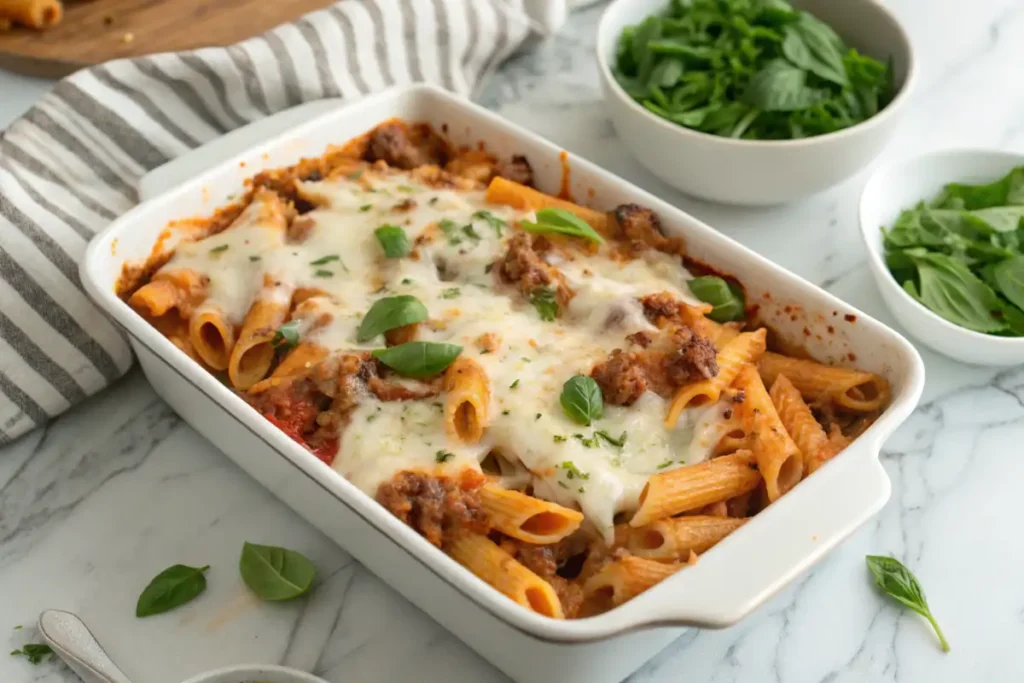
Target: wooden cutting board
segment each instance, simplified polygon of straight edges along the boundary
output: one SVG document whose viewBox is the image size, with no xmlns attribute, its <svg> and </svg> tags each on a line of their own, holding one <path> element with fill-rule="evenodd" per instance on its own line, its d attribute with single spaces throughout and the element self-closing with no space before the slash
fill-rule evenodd
<svg viewBox="0 0 1024 683">
<path fill-rule="evenodd" d="M 42 32 L 18 27 L 0 34 L 0 68 L 38 77 L 58 78 L 83 67 L 118 58 L 140 56 L 153 53 L 232 44 L 261 33 L 281 23 L 293 20 L 308 12 L 331 5 L 336 0 L 66 0 L 63 20 L 57 25 Z"/>
</svg>

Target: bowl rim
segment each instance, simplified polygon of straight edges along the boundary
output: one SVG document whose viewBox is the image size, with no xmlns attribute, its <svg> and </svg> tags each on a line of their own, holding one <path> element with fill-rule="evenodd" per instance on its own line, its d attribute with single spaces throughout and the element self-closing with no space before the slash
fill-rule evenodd
<svg viewBox="0 0 1024 683">
<path fill-rule="evenodd" d="M 219 679 L 228 676 L 242 675 L 258 677 L 273 674 L 283 681 L 283 677 L 288 677 L 295 683 L 327 683 L 325 680 L 313 674 L 294 668 L 276 664 L 249 663 L 223 666 L 203 671 L 185 679 L 182 683 L 217 683 Z"/>
<path fill-rule="evenodd" d="M 626 93 L 612 73 L 604 48 L 611 15 L 622 6 L 634 0 L 613 0 L 604 10 L 598 24 L 595 51 L 600 75 L 608 86 L 606 93 L 610 91 L 633 111 L 643 115 L 666 131 L 673 131 L 685 138 L 690 137 L 696 140 L 713 141 L 740 149 L 769 149 L 806 147 L 825 141 L 841 140 L 882 124 L 907 105 L 918 79 L 918 66 L 913 41 L 903 25 L 886 5 L 872 0 L 861 0 L 861 4 L 873 7 L 894 27 L 902 42 L 907 61 L 907 72 L 903 82 L 888 105 L 873 116 L 852 126 L 826 134 L 798 139 L 774 140 L 757 140 L 739 139 L 715 135 L 670 122 L 645 109 Z"/>
<path fill-rule="evenodd" d="M 884 262 L 884 245 L 874 240 L 873 231 L 881 230 L 881 225 L 870 225 L 867 219 L 868 207 L 874 200 L 873 196 L 880 191 L 878 186 L 891 174 L 931 159 L 958 157 L 1002 157 L 1008 160 L 1017 159 L 1020 165 L 1024 165 L 1024 153 L 984 148 L 944 148 L 911 155 L 892 162 L 885 163 L 873 170 L 861 193 L 858 203 L 858 220 L 861 230 L 861 236 L 872 268 L 881 278 L 875 277 L 878 286 L 898 292 L 901 297 L 910 303 L 919 314 L 932 320 L 945 330 L 956 335 L 961 335 L 967 340 L 996 347 L 1019 349 L 1024 348 L 1024 337 L 1007 337 L 982 333 L 962 327 L 942 317 L 917 300 L 901 288 Z M 958 181 L 949 178 L 946 183 Z"/>
</svg>

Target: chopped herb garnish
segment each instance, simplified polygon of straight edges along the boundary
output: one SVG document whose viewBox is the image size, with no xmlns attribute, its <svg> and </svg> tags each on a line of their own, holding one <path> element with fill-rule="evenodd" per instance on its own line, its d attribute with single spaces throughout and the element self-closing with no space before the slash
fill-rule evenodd
<svg viewBox="0 0 1024 683">
<path fill-rule="evenodd" d="M 50 646 L 46 644 L 40 644 L 30 643 L 22 646 L 22 649 L 16 649 L 11 652 L 11 656 L 25 656 L 31 664 L 35 665 L 40 663 L 52 655 L 53 652 Z"/>
<path fill-rule="evenodd" d="M 461 293 L 461 289 L 458 287 L 453 287 L 442 290 L 441 295 L 443 299 L 451 299 L 459 297 Z"/>
<path fill-rule="evenodd" d="M 517 379 L 510 384 L 509 388 L 514 390 L 515 389 L 519 386 L 521 380 Z"/>
<path fill-rule="evenodd" d="M 543 321 L 554 321 L 557 316 L 559 310 L 559 306 L 554 289 L 549 287 L 537 287 L 531 293 L 530 298 L 530 302 L 535 308 Z"/>
<path fill-rule="evenodd" d="M 579 487 L 578 492 L 582 494 L 583 493 L 585 493 L 585 487 L 581 487 L 583 486 Z"/>
<path fill-rule="evenodd" d="M 433 197 L 432 197 L 428 200 L 428 204 L 432 206 L 436 204 L 438 202 L 439 198 L 435 196 Z"/>
<path fill-rule="evenodd" d="M 340 256 L 336 254 L 327 255 L 310 262 L 310 264 L 315 266 L 324 265 L 331 262 L 336 261 L 340 261 Z"/>
<path fill-rule="evenodd" d="M 449 219 L 445 218 L 440 221 L 438 225 L 447 238 L 448 242 L 453 245 L 459 245 L 462 241 L 461 237 L 456 233 L 459 228 L 458 224 Z"/>
<path fill-rule="evenodd" d="M 674 464 L 674 461 L 670 460 L 666 460 L 666 461 L 662 463 L 657 466 L 657 469 L 663 469 L 668 467 Z"/>
<path fill-rule="evenodd" d="M 438 450 L 435 455 L 435 459 L 437 463 L 443 463 L 454 458 L 455 457 L 454 453 L 448 451 L 442 450 Z"/>
<path fill-rule="evenodd" d="M 490 349 L 485 349 L 487 348 L 480 350 L 480 355 L 486 355 L 491 353 Z"/>
<path fill-rule="evenodd" d="M 617 439 L 613 438 L 604 430 L 595 431 L 595 437 L 598 437 L 604 440 L 611 445 L 622 448 L 626 442 L 627 436 L 627 432 L 624 431 Z"/>
<path fill-rule="evenodd" d="M 498 237 L 501 237 L 503 228 L 507 226 L 507 223 L 503 220 L 495 216 L 491 212 L 484 210 L 479 210 L 473 214 L 473 218 L 476 218 L 484 220 L 496 231 Z"/>
<path fill-rule="evenodd" d="M 562 435 L 554 435 L 553 437 L 553 441 L 557 443 L 565 442 L 568 438 Z"/>
<path fill-rule="evenodd" d="M 403 278 L 401 282 L 401 284 L 406 285 L 411 285 L 413 281 L 409 278 Z"/>
<path fill-rule="evenodd" d="M 13 630 L 21 630 L 23 627 L 23 625 L 18 624 L 13 627 Z"/>
<path fill-rule="evenodd" d="M 283 324 L 279 327 L 271 341 L 273 348 L 293 348 L 298 345 L 300 337 L 298 329 L 299 327 L 299 321 L 293 320 Z"/>
<path fill-rule="evenodd" d="M 363 174 L 364 170 L 358 170 L 348 174 L 347 178 L 351 180 L 356 180 L 360 178 Z"/>
<path fill-rule="evenodd" d="M 502 411 L 502 415 L 506 415 L 506 416 L 510 414 L 510 410 L 506 409 Z"/>
<path fill-rule="evenodd" d="M 535 418 L 535 420 L 539 420 L 542 416 L 542 413 L 536 413 Z"/>
<path fill-rule="evenodd" d="M 252 262 L 257 262 L 261 260 L 261 257 L 257 255 L 253 255 L 248 258 Z"/>
<path fill-rule="evenodd" d="M 523 361 L 528 363 L 532 362 L 532 358 L 531 360 L 530 358 L 525 356 L 521 358 Z"/>
<path fill-rule="evenodd" d="M 385 224 L 377 228 L 374 233 L 384 252 L 386 258 L 401 258 L 407 255 L 411 252 L 411 246 L 404 230 L 398 226 Z"/>
<path fill-rule="evenodd" d="M 481 238 L 479 234 L 475 230 L 471 224 L 467 224 L 462 226 L 462 232 L 468 236 L 471 239 L 478 242 Z"/>
<path fill-rule="evenodd" d="M 224 252 L 230 247 L 226 243 L 218 246 L 214 247 L 209 250 L 211 254 L 215 254 Z"/>
<path fill-rule="evenodd" d="M 558 481 L 558 485 L 562 487 L 563 488 L 567 489 L 569 488 L 564 482 L 560 481 Z"/>
<path fill-rule="evenodd" d="M 396 188 L 398 191 L 408 193 L 414 193 L 418 190 L 416 188 L 408 185 L 398 185 Z"/>
<path fill-rule="evenodd" d="M 371 415 L 367 417 L 367 423 L 372 422 L 377 418 L 377 414 L 371 414 Z"/>
<path fill-rule="evenodd" d="M 361 206 L 360 205 L 359 210 L 361 212 L 367 212 L 372 209 L 373 204 L 365 204 Z"/>
<path fill-rule="evenodd" d="M 320 278 L 326 278 L 333 277 L 334 273 L 331 271 L 323 269 L 318 269 L 314 272 L 314 276 Z"/>
<path fill-rule="evenodd" d="M 486 274 L 490 274 L 493 269 L 494 265 L 493 261 L 492 263 L 488 263 L 484 268 L 484 273 Z"/>
<path fill-rule="evenodd" d="M 572 461 L 564 461 L 558 466 L 567 471 L 565 476 L 569 479 L 578 478 L 584 480 L 588 480 L 591 474 L 580 471 Z"/>
</svg>

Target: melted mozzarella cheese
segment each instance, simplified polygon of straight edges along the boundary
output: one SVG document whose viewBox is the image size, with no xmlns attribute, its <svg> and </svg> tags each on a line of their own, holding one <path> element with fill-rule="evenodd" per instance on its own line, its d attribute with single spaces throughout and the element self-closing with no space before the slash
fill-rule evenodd
<svg viewBox="0 0 1024 683">
<path fill-rule="evenodd" d="M 614 349 L 626 346 L 625 335 L 652 329 L 638 298 L 663 291 L 689 303 L 699 304 L 686 286 L 690 275 L 675 257 L 651 250 L 632 260 L 615 259 L 608 249 L 576 258 L 552 255 L 548 260 L 563 273 L 575 295 L 557 320 L 546 322 L 515 287 L 503 284 L 491 268 L 506 253 L 514 222 L 534 219 L 533 213 L 485 203 L 484 192 L 422 187 L 405 172 L 384 175 L 366 171 L 358 183 L 338 179 L 301 185 L 304 192 L 318 197 L 322 206 L 304 216 L 314 224 L 303 242 L 285 245 L 282 236 L 257 227 L 236 228 L 181 247 L 165 268 L 191 267 L 210 278 L 209 298 L 204 305 L 219 307 L 230 321 L 239 325 L 265 276 L 320 292 L 293 312 L 303 338 L 334 351 L 381 348 L 382 336 L 360 343 L 355 336 L 366 310 L 380 298 L 402 294 L 414 295 L 426 306 L 430 317 L 417 333 L 420 340 L 455 343 L 487 371 L 491 393 L 488 426 L 481 444 L 463 445 L 446 434 L 441 397 L 388 403 L 367 396 L 349 416 L 333 468 L 372 495 L 379 484 L 403 469 L 454 472 L 468 466 L 475 468 L 493 450 L 532 472 L 535 493 L 566 505 L 578 506 L 599 530 L 611 535 L 615 514 L 635 510 L 641 490 L 651 474 L 705 460 L 722 434 L 724 405 L 686 410 L 674 430 L 665 429 L 666 400 L 648 391 L 631 407 L 606 406 L 604 416 L 585 429 L 568 418 L 558 403 L 563 384 L 575 374 L 587 374 Z M 399 226 L 416 249 L 408 258 L 386 259 L 373 231 L 383 225 Z M 484 352 L 483 335 L 498 336 L 498 349 Z M 505 223 L 497 227 L 487 213 Z"/>
</svg>

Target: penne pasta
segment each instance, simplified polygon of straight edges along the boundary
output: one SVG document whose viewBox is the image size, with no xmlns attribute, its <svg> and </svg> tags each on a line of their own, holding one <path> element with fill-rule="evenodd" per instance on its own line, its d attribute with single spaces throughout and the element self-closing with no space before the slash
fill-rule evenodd
<svg viewBox="0 0 1024 683">
<path fill-rule="evenodd" d="M 708 504 L 729 499 L 752 490 L 761 482 L 762 478 L 752 454 L 746 450 L 731 455 L 721 456 L 699 464 L 680 468 L 651 476 L 639 497 L 639 507 L 629 523 L 631 527 L 639 527 L 680 513 L 698 509 Z"/>
<path fill-rule="evenodd" d="M 885 379 L 876 374 L 844 368 L 828 366 L 809 360 L 799 359 L 768 352 L 764 354 L 758 362 L 758 369 L 766 385 L 772 385 L 780 374 L 784 374 L 807 401 L 812 402 L 827 397 L 837 406 L 853 412 L 871 412 L 884 407 L 890 399 L 890 387 Z"/>
<path fill-rule="evenodd" d="M 63 7 L 60 0 L 0 0 L 0 24 L 5 19 L 33 29 L 45 29 L 58 23 L 63 15 Z"/>
<path fill-rule="evenodd" d="M 264 276 L 264 286 L 246 316 L 230 357 L 228 367 L 228 375 L 232 385 L 241 390 L 247 390 L 267 376 L 275 357 L 275 350 L 272 341 L 278 328 L 288 316 L 293 288 L 289 285 L 275 280 L 269 276 Z"/>
<path fill-rule="evenodd" d="M 216 370 L 224 370 L 228 368 L 230 356 L 235 340 L 235 333 L 232 325 L 225 319 L 219 310 L 207 307 L 202 307 L 192 315 L 189 327 L 189 339 L 195 352 L 207 365 Z"/>
<path fill-rule="evenodd" d="M 645 526 L 631 529 L 625 547 L 636 556 L 663 562 L 687 561 L 691 552 L 699 554 L 706 551 L 744 524 L 748 520 L 719 516 L 698 516 L 694 515 L 660 520 Z"/>
<path fill-rule="evenodd" d="M 494 485 L 485 485 L 480 491 L 481 504 L 488 516 L 489 521 L 494 528 L 509 536 L 526 542 L 540 545 L 554 543 L 564 538 L 578 529 L 584 517 L 580 512 L 512 490 L 504 489 Z"/>
<path fill-rule="evenodd" d="M 459 357 L 445 372 L 444 378 L 445 400 L 445 425 L 448 433 L 463 443 L 478 443 L 483 436 L 487 422 L 490 390 L 488 377 L 482 367 L 475 361 L 467 357 Z"/>
<path fill-rule="evenodd" d="M 718 372 L 715 377 L 686 385 L 680 388 L 673 398 L 666 420 L 666 425 L 670 428 L 674 427 L 683 410 L 688 407 L 717 402 L 722 391 L 730 385 L 745 364 L 755 361 L 765 352 L 766 329 L 762 328 L 754 332 L 741 333 L 725 345 L 717 355 Z"/>
<path fill-rule="evenodd" d="M 688 564 L 660 562 L 636 556 L 628 555 L 609 562 L 586 581 L 583 588 L 585 599 L 599 603 L 608 602 L 614 607 L 631 599 L 677 572 Z"/>
<path fill-rule="evenodd" d="M 465 533 L 457 536 L 445 549 L 449 555 L 477 576 L 517 603 L 539 614 L 557 619 L 565 618 L 557 593 L 552 586 L 517 561 L 508 553 L 486 537 L 478 534 Z"/>
<path fill-rule="evenodd" d="M 745 398 L 740 406 L 747 432 L 751 435 L 752 449 L 765 484 L 769 500 L 773 502 L 797 484 L 802 478 L 804 469 L 803 455 L 781 421 L 755 366 L 747 365 L 736 379 L 735 386 L 744 392 Z"/>
<path fill-rule="evenodd" d="M 772 385 L 769 394 L 783 425 L 803 454 L 805 474 L 813 473 L 825 462 L 838 453 L 842 446 L 836 441 L 830 440 L 821 426 L 816 420 L 799 392 L 784 374 L 779 374 Z"/>
<path fill-rule="evenodd" d="M 134 292 L 128 300 L 129 305 L 149 320 L 155 320 L 174 310 L 186 319 L 191 314 L 193 309 L 205 296 L 205 279 L 198 273 L 192 270 L 185 269 L 158 273 L 147 283 Z"/>
<path fill-rule="evenodd" d="M 502 204 L 525 210 L 530 209 L 537 211 L 546 208 L 559 208 L 569 211 L 588 223 L 597 231 L 603 234 L 607 234 L 607 216 L 602 212 L 578 205 L 572 202 L 551 196 L 498 176 L 489 183 L 486 193 L 486 200 L 491 203 Z"/>
</svg>

